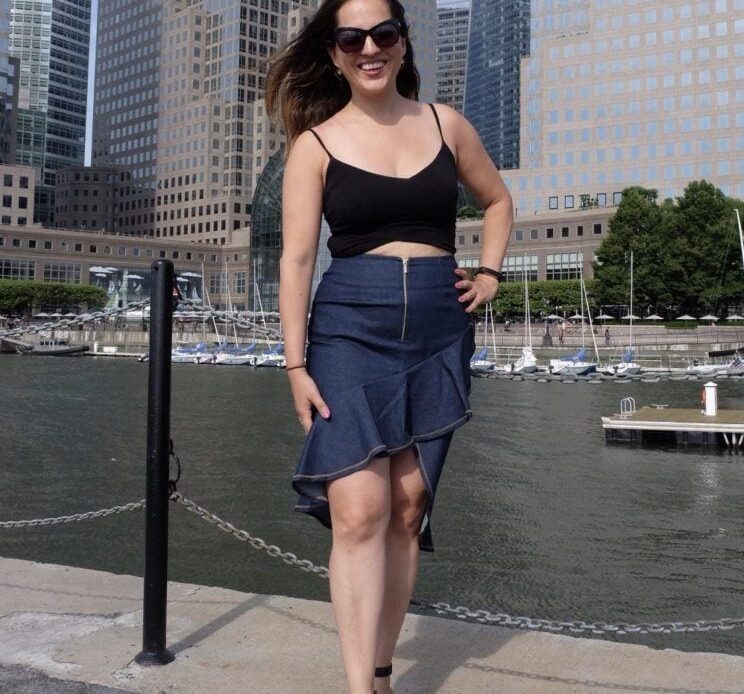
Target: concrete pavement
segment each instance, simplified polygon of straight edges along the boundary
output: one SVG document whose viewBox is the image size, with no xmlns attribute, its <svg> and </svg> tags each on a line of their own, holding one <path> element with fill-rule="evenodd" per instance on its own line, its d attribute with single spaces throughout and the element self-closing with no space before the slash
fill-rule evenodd
<svg viewBox="0 0 744 694">
<path fill-rule="evenodd" d="M 169 584 L 168 642 L 177 659 L 168 666 L 143 668 L 132 663 L 141 643 L 142 578 L 0 558 L 0 690 L 5 694 L 107 694 L 111 692 L 136 692 L 148 694 L 287 694 L 345 693 L 333 618 L 328 604 L 177 583 Z M 744 658 L 727 655 L 657 651 L 642 646 L 502 629 L 430 617 L 408 615 L 394 665 L 393 685 L 397 694 L 596 694 L 606 692 L 634 692 L 690 694 L 744 694 Z"/>
</svg>

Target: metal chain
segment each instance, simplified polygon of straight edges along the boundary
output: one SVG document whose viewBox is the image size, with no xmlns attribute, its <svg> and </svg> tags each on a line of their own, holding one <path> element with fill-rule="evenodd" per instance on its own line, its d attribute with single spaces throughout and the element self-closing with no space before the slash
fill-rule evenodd
<svg viewBox="0 0 744 694">
<path fill-rule="evenodd" d="M 38 519 L 7 521 L 0 522 L 0 529 L 5 528 L 19 528 L 43 526 L 100 518 L 128 511 L 136 510 L 145 506 L 145 499 L 139 501 L 113 507 L 107 509 L 57 517 Z"/>
<path fill-rule="evenodd" d="M 178 492 L 174 492 L 171 496 L 171 500 L 185 507 L 186 509 L 239 540 L 247 542 L 255 549 L 266 552 L 269 556 L 280 559 L 287 564 L 307 572 L 316 574 L 322 578 L 328 579 L 329 575 L 328 568 L 321 566 L 317 566 L 309 560 L 301 560 L 294 554 L 290 552 L 284 552 L 275 545 L 270 545 L 260 538 L 252 535 L 246 531 L 238 529 L 233 525 L 188 499 Z"/>
<path fill-rule="evenodd" d="M 629 624 L 625 623 L 610 624 L 602 622 L 566 621 L 541 619 L 497 613 L 492 613 L 486 610 L 475 610 L 462 606 L 455 607 L 445 602 L 429 603 L 413 599 L 410 604 L 415 607 L 432 610 L 440 614 L 450 615 L 462 620 L 468 620 L 488 625 L 559 633 L 563 632 L 596 636 L 664 633 L 662 634 L 719 631 L 727 631 L 744 627 L 744 618 L 726 618 L 710 621 L 703 621 Z M 291 552 L 284 552 L 277 546 L 268 544 L 261 539 L 253 536 L 245 530 L 241 530 L 176 492 L 171 495 L 171 500 L 183 506 L 193 513 L 242 541 L 247 541 L 256 549 L 267 552 L 270 556 L 279 558 L 287 564 L 327 579 L 329 575 L 327 568 L 299 558 Z"/>
<path fill-rule="evenodd" d="M 233 323 L 239 327 L 245 328 L 278 340 L 282 339 L 282 335 L 280 331 L 273 329 L 264 327 L 253 321 L 238 318 L 231 312 L 217 310 L 210 306 L 206 306 L 194 300 L 180 297 L 178 302 L 188 306 L 194 310 L 212 318 L 222 323 Z"/>
<path fill-rule="evenodd" d="M 48 322 L 43 324 L 21 328 L 0 332 L 0 338 L 18 337 L 29 334 L 33 334 L 61 328 L 67 328 L 107 318 L 111 316 L 142 308 L 150 304 L 150 299 L 137 302 L 133 302 L 121 307 L 103 310 L 82 314 L 74 318 L 64 319 L 54 322 Z"/>
</svg>

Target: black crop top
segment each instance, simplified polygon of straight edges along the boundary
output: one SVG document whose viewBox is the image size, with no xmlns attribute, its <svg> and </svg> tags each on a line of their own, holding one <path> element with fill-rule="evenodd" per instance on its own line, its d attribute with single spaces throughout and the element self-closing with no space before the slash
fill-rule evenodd
<svg viewBox="0 0 744 694">
<path fill-rule="evenodd" d="M 331 234 L 328 244 L 332 257 L 348 257 L 364 253 L 391 241 L 403 241 L 427 244 L 455 253 L 455 230 L 458 193 L 456 164 L 454 156 L 444 140 L 435 107 L 431 105 L 442 140 L 441 148 L 432 162 L 408 179 L 373 173 L 335 159 L 315 131 L 310 130 L 330 157 L 323 194 L 323 213 L 330 226 Z"/>
</svg>

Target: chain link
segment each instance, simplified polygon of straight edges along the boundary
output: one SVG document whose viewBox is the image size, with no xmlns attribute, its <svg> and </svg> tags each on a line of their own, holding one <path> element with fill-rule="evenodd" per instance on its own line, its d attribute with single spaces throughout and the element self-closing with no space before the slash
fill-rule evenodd
<svg viewBox="0 0 744 694">
<path fill-rule="evenodd" d="M 597 636 L 664 633 L 662 634 L 719 631 L 727 631 L 744 627 L 744 618 L 726 618 L 710 621 L 703 621 L 629 624 L 625 623 L 611 624 L 599 622 L 548 620 L 490 612 L 484 609 L 474 610 L 464 606 L 453 606 L 446 602 L 429 603 L 413 599 L 410 604 L 415 607 L 431 610 L 443 615 L 449 615 L 461 619 L 495 626 L 561 633 L 583 634 Z M 242 541 L 246 541 L 255 548 L 283 561 L 288 564 L 326 579 L 330 576 L 327 568 L 299 558 L 291 552 L 284 552 L 277 546 L 271 545 L 224 520 L 176 492 L 170 498 L 205 520 Z"/>
<path fill-rule="evenodd" d="M 139 501 L 100 510 L 64 516 L 38 519 L 7 521 L 0 522 L 0 529 L 5 528 L 19 528 L 43 526 L 87 520 L 104 517 L 145 507 L 145 499 Z"/>
<path fill-rule="evenodd" d="M 43 324 L 21 328 L 0 332 L 0 338 L 6 338 L 17 337 L 44 332 L 61 328 L 64 329 L 103 319 L 137 309 L 143 308 L 150 304 L 150 299 L 137 302 L 133 302 L 121 307 L 91 312 L 79 315 L 74 318 L 64 319 L 54 322 L 48 322 Z"/>
<path fill-rule="evenodd" d="M 217 310 L 210 306 L 206 306 L 194 300 L 180 297 L 178 302 L 188 306 L 195 311 L 213 318 L 222 323 L 236 324 L 239 327 L 245 328 L 278 340 L 282 340 L 282 335 L 280 331 L 265 327 L 253 321 L 236 317 L 232 312 Z"/>
<path fill-rule="evenodd" d="M 294 554 L 290 552 L 285 552 L 275 545 L 270 545 L 260 538 L 252 535 L 247 531 L 238 529 L 233 525 L 188 499 L 178 492 L 174 492 L 170 498 L 191 512 L 241 541 L 248 542 L 254 549 L 265 552 L 271 557 L 280 559 L 290 566 L 295 566 L 304 571 L 315 574 L 326 580 L 329 576 L 328 568 L 321 566 L 317 566 L 309 560 L 301 560 Z"/>
</svg>

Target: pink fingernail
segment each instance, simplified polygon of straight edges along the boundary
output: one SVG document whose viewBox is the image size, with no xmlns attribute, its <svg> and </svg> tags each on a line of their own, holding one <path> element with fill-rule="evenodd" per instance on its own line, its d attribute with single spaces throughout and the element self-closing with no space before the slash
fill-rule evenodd
<svg viewBox="0 0 744 694">
<path fill-rule="evenodd" d="M 329 419 L 330 417 L 330 411 L 326 408 L 324 408 L 321 413 L 324 419 Z"/>
</svg>

